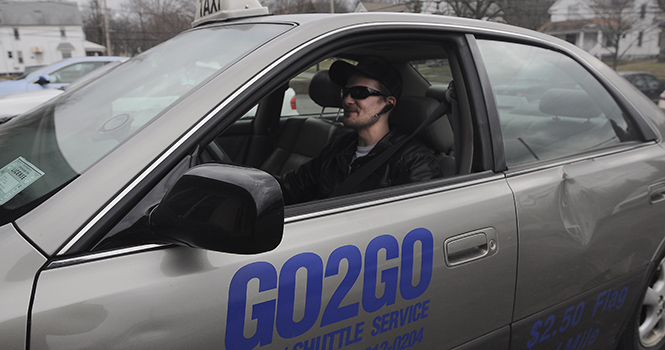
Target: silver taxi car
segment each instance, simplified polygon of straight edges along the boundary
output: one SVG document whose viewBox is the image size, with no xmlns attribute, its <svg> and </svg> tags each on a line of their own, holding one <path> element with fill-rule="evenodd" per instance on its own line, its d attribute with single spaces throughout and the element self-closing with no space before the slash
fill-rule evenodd
<svg viewBox="0 0 665 350">
<path fill-rule="evenodd" d="M 241 10 L 219 1 L 200 0 L 196 26 L 100 77 L 0 126 L 0 343 L 2 349 L 278 349 L 282 350 L 333 349 L 389 350 L 408 349 L 662 349 L 665 342 L 665 184 L 664 115 L 651 101 L 605 65 L 574 46 L 551 37 L 512 26 L 449 17 L 405 14 L 271 15 L 254 0 L 233 1 Z M 395 127 L 410 132 L 444 103 L 451 108 L 417 136 L 435 152 L 447 174 L 440 179 L 286 206 L 276 178 L 314 157 L 333 136 L 347 132 L 337 119 L 340 91 L 327 78 L 327 69 L 334 60 L 356 61 L 367 56 L 379 56 L 391 62 L 404 78 L 404 92 L 390 118 Z M 292 87 L 299 97 L 299 115 L 280 115 L 283 94 Z M 311 114 L 301 113 L 300 97 L 316 105 Z M 242 117 L 256 106 L 254 118 Z"/>
</svg>

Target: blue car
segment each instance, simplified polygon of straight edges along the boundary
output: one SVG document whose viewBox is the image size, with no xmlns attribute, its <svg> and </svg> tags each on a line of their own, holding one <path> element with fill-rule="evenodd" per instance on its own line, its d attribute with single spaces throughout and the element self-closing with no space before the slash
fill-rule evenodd
<svg viewBox="0 0 665 350">
<path fill-rule="evenodd" d="M 0 95 L 29 91 L 35 91 L 45 89 L 61 88 L 66 86 L 75 80 L 84 75 L 112 61 L 123 61 L 127 59 L 126 57 L 107 56 L 96 56 L 94 57 L 79 57 L 66 59 L 34 71 L 26 75 L 22 75 L 13 80 L 0 81 Z"/>
</svg>

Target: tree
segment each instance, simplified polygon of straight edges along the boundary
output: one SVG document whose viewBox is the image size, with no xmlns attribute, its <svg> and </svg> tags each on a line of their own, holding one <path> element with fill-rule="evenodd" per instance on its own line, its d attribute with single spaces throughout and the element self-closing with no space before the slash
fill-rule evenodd
<svg viewBox="0 0 665 350">
<path fill-rule="evenodd" d="M 502 9 L 497 0 L 446 0 L 447 3 L 451 8 L 456 16 L 470 18 L 491 20 L 501 16 L 503 12 Z"/>
<path fill-rule="evenodd" d="M 601 44 L 611 52 L 612 60 L 612 67 L 616 70 L 618 64 L 623 54 L 633 45 L 634 41 L 628 43 L 626 48 L 621 48 L 622 38 L 632 31 L 634 26 L 638 23 L 639 18 L 634 11 L 634 0 L 592 0 L 589 5 L 595 16 L 604 40 Z"/>
<path fill-rule="evenodd" d="M 549 10 L 556 0 L 499 0 L 499 4 L 503 12 L 502 17 L 506 23 L 530 29 L 537 30 L 550 20 Z"/>
<path fill-rule="evenodd" d="M 196 7 L 195 3 L 189 0 L 129 0 L 121 5 L 122 11 L 126 14 L 123 20 L 129 27 L 140 33 L 141 46 L 138 51 L 145 50 L 171 38 L 183 31 L 190 28 L 195 16 Z"/>
</svg>

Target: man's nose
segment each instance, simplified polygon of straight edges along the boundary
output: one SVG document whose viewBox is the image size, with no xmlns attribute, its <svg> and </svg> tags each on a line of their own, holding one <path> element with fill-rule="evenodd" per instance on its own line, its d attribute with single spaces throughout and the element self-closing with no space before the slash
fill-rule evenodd
<svg viewBox="0 0 665 350">
<path fill-rule="evenodd" d="M 349 105 L 355 102 L 356 101 L 352 98 L 351 98 L 350 94 L 347 94 L 343 99 L 342 101 L 343 105 Z"/>
</svg>

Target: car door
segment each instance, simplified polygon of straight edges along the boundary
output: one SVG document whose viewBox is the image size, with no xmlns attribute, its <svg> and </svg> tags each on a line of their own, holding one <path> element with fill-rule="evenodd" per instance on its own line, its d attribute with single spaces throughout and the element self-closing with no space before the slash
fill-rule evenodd
<svg viewBox="0 0 665 350">
<path fill-rule="evenodd" d="M 277 249 L 262 254 L 233 254 L 160 244 L 131 244 L 53 260 L 40 274 L 35 287 L 30 326 L 30 349 L 71 349 L 73 343 L 83 348 L 148 349 L 244 349 L 273 348 L 294 350 L 339 348 L 380 349 L 414 348 L 507 349 L 514 304 L 517 261 L 517 228 L 513 194 L 503 174 L 482 171 L 424 183 L 409 185 L 286 208 L 283 238 Z M 472 93 L 472 82 L 459 81 L 459 97 Z M 165 188 L 181 172 L 177 166 L 163 179 Z M 339 35 L 359 40 L 351 28 Z M 319 54 L 302 50 L 303 58 Z M 460 108 L 469 111 L 477 107 L 467 105 Z M 459 52 L 459 57 L 468 57 L 468 52 Z M 461 103 L 469 103 L 470 98 L 460 98 Z M 361 38 L 372 43 L 372 35 Z M 403 39 L 397 45 L 410 42 Z M 404 33 L 404 25 L 397 26 Z"/>
<path fill-rule="evenodd" d="M 273 348 L 303 349 L 316 344 L 340 343 L 348 346 L 380 349 L 397 344 L 410 344 L 417 348 L 449 348 L 501 329 L 503 345 L 507 345 L 505 325 L 509 324 L 512 308 L 516 255 L 515 221 L 512 196 L 504 178 L 493 176 L 399 199 L 364 204 L 360 209 L 344 208 L 333 214 L 321 212 L 302 217 L 287 218 L 283 241 L 275 251 L 257 255 L 235 255 L 182 247 L 142 246 L 115 250 L 54 262 L 41 273 L 36 287 L 32 311 L 30 349 L 71 349 L 72 344 L 98 348 L 107 346 L 116 349 L 158 348 L 162 349 L 203 348 L 252 349 L 267 345 Z M 487 252 L 474 259 L 475 250 Z"/>
<path fill-rule="evenodd" d="M 495 97 L 507 162 L 507 182 L 515 194 L 520 247 L 512 348 L 546 349 L 553 348 L 611 348 L 624 321 L 633 311 L 642 294 L 640 289 L 646 266 L 662 239 L 658 225 L 662 207 L 652 200 L 651 190 L 664 181 L 663 151 L 655 142 L 645 142 L 634 117 L 626 112 L 597 78 L 573 59 L 559 52 L 529 45 L 485 39 L 477 41 Z M 530 71 L 532 79 L 528 84 L 514 80 L 524 71 Z"/>
</svg>

